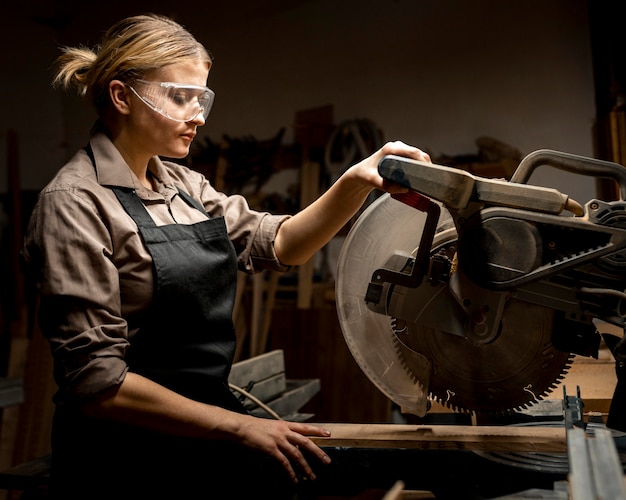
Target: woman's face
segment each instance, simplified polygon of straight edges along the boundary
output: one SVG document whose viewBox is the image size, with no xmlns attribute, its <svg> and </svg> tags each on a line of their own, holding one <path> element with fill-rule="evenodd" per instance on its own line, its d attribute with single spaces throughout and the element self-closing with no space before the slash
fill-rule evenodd
<svg viewBox="0 0 626 500">
<path fill-rule="evenodd" d="M 142 152 L 150 156 L 158 155 L 174 158 L 182 158 L 188 155 L 191 144 L 197 132 L 197 127 L 204 125 L 205 121 L 203 114 L 199 112 L 192 118 L 187 121 L 178 121 L 168 118 L 151 107 L 142 99 L 147 96 L 149 86 L 155 87 L 159 90 L 159 85 L 152 84 L 146 85 L 140 83 L 133 86 L 131 111 L 128 124 L 131 128 L 133 136 L 134 146 L 140 148 Z M 178 63 L 161 68 L 146 75 L 144 80 L 152 82 L 169 82 L 177 84 L 204 87 L 207 81 L 209 71 L 206 62 L 199 60 Z M 170 97 L 166 97 L 167 102 L 171 104 Z M 198 99 L 193 99 L 196 104 Z"/>
</svg>

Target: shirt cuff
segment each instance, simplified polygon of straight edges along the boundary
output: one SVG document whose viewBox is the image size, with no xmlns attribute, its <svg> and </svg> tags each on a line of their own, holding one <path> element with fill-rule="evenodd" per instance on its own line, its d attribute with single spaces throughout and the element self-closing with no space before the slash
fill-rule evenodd
<svg viewBox="0 0 626 500">
<path fill-rule="evenodd" d="M 253 273 L 255 269 L 269 269 L 281 272 L 288 271 L 291 266 L 285 265 L 280 262 L 275 252 L 274 243 L 276 235 L 281 224 L 290 218 L 290 215 L 284 215 L 280 216 L 272 215 L 268 215 L 262 219 L 257 230 L 257 235 L 254 240 L 251 250 L 250 257 L 251 262 L 246 266 L 246 270 Z"/>
</svg>

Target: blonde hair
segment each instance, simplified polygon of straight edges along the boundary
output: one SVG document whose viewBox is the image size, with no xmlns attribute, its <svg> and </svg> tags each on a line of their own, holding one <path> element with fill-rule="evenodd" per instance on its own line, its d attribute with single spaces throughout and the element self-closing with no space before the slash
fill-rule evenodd
<svg viewBox="0 0 626 500">
<path fill-rule="evenodd" d="M 54 87 L 60 87 L 66 90 L 75 90 L 79 95 L 90 98 L 98 111 L 102 111 L 108 105 L 108 83 L 113 80 L 129 81 L 142 77 L 150 71 L 184 60 L 201 60 L 211 66 L 212 58 L 208 51 L 181 25 L 169 18 L 153 14 L 145 14 L 124 19 L 116 23 L 106 32 L 99 45 L 92 49 L 84 46 L 74 47 L 63 47 L 61 56 L 56 60 L 57 71 L 52 83 Z"/>
</svg>

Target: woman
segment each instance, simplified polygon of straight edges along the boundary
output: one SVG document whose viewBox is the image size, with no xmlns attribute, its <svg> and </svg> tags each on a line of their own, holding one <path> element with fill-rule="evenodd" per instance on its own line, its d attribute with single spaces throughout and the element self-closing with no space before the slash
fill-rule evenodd
<svg viewBox="0 0 626 500">
<path fill-rule="evenodd" d="M 54 84 L 90 97 L 99 115 L 88 143 L 58 173 L 40 195 L 30 223 L 23 252 L 27 271 L 37 281 L 40 294 L 40 325 L 52 349 L 57 390 L 52 442 L 51 495 L 56 498 L 216 498 L 239 498 L 266 493 L 272 498 L 290 494 L 295 483 L 316 478 L 311 464 L 328 463 L 331 459 L 307 437 L 329 435 L 319 426 L 251 417 L 228 389 L 227 380 L 236 344 L 231 317 L 238 268 L 251 273 L 266 268 L 281 270 L 306 262 L 354 215 L 374 187 L 397 193 L 407 189 L 384 182 L 377 172 L 378 161 L 387 153 L 429 161 L 424 152 L 399 142 L 386 144 L 381 150 L 348 170 L 322 197 L 295 216 L 279 216 L 251 211 L 243 197 L 218 194 L 203 175 L 158 157 L 184 158 L 211 108 L 214 94 L 206 85 L 212 61 L 207 51 L 180 25 L 165 17 L 146 15 L 123 19 L 108 30 L 96 52 L 86 48 L 64 48 Z"/>
</svg>

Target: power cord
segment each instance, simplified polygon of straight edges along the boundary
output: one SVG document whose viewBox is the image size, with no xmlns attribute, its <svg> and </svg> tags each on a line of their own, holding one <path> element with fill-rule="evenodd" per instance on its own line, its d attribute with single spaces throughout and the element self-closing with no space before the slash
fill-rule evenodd
<svg viewBox="0 0 626 500">
<path fill-rule="evenodd" d="M 235 385 L 229 382 L 229 387 L 230 389 L 239 393 L 249 399 L 256 404 L 274 418 L 278 420 L 284 420 L 277 413 L 264 403 L 247 391 L 242 388 Z"/>
</svg>

